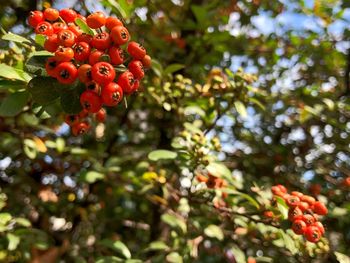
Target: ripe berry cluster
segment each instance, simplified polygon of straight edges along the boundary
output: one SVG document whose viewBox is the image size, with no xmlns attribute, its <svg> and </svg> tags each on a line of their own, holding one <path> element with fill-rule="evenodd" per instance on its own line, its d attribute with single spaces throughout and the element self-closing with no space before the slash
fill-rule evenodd
<svg viewBox="0 0 350 263">
<path fill-rule="evenodd" d="M 299 235 L 303 235 L 309 241 L 314 243 L 318 242 L 325 232 L 325 230 L 321 222 L 319 222 L 319 216 L 327 215 L 328 211 L 326 206 L 321 202 L 310 196 L 296 191 L 292 191 L 289 195 L 286 188 L 282 185 L 276 185 L 272 186 L 271 190 L 274 195 L 283 198 L 289 207 L 288 218 L 292 223 L 292 229 L 295 233 Z"/>
<path fill-rule="evenodd" d="M 209 173 L 208 172 L 208 176 L 202 175 L 203 174 L 198 174 L 196 177 L 197 181 L 201 183 L 205 183 L 208 189 L 216 189 L 225 188 L 229 185 L 228 184 L 226 180 L 213 175 Z M 214 207 L 218 208 L 227 206 L 226 205 L 226 202 L 223 200 L 228 197 L 228 196 L 227 192 L 222 192 L 221 194 L 221 198 L 218 198 L 214 199 L 213 204 L 214 202 Z"/>
<path fill-rule="evenodd" d="M 139 82 L 145 75 L 144 69 L 150 67 L 151 59 L 142 45 L 130 40 L 130 35 L 127 29 L 117 17 L 107 17 L 101 12 L 95 12 L 85 18 L 71 9 L 63 9 L 59 11 L 49 7 L 43 11 L 31 11 L 27 22 L 35 29 L 36 34 L 44 35 L 46 39 L 44 45 L 44 49 L 55 54 L 48 59 L 45 66 L 48 75 L 57 79 L 60 83 L 68 85 L 74 83 L 77 79 L 87 87 L 80 95 L 80 102 L 83 110 L 80 114 L 67 116 L 66 121 L 72 128 L 73 135 L 84 134 L 90 126 L 86 119 L 90 114 L 95 114 L 95 119 L 102 123 L 106 117 L 106 112 L 101 106 L 115 106 L 120 103 L 124 95 L 129 95 L 139 89 Z M 93 34 L 85 34 L 77 24 L 86 23 Z M 126 48 L 127 52 L 130 56 L 128 58 L 122 47 Z"/>
</svg>

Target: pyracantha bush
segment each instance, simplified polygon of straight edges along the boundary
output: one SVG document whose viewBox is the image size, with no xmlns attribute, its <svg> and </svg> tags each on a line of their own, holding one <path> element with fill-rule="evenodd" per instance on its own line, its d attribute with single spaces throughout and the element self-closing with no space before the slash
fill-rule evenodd
<svg viewBox="0 0 350 263">
<path fill-rule="evenodd" d="M 140 82 L 145 74 L 145 68 L 149 68 L 151 64 L 151 59 L 141 44 L 130 40 L 130 33 L 121 20 L 116 17 L 107 17 L 101 12 L 95 12 L 85 17 L 70 9 L 57 10 L 52 8 L 47 8 L 42 12 L 37 10 L 31 12 L 27 22 L 35 29 L 35 33 L 45 36 L 44 49 L 53 53 L 53 56 L 47 59 L 45 67 L 48 75 L 65 85 L 72 85 L 78 81 L 86 86 L 80 95 L 80 100 L 82 111 L 78 114 L 66 116 L 65 121 L 71 128 L 74 135 L 83 134 L 90 129 L 89 117 L 93 115 L 96 122 L 104 122 L 106 118 L 106 112 L 103 106 L 112 107 L 118 105 L 126 95 L 130 95 L 139 89 Z"/>
</svg>

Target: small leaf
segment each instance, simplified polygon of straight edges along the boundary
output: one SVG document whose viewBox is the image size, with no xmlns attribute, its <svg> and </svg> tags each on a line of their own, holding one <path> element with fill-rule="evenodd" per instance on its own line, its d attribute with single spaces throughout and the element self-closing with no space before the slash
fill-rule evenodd
<svg viewBox="0 0 350 263">
<path fill-rule="evenodd" d="M 166 75 L 171 74 L 184 68 L 185 66 L 181 64 L 173 64 L 169 65 L 169 66 L 165 68 L 164 73 Z"/>
<path fill-rule="evenodd" d="M 234 104 L 237 111 L 243 118 L 247 117 L 247 113 L 245 105 L 240 101 L 235 101 Z"/>
<path fill-rule="evenodd" d="M 56 87 L 57 82 L 58 81 L 53 78 L 49 77 L 34 77 L 28 84 L 28 89 L 32 96 L 33 101 L 34 101 L 41 105 L 47 105 L 52 103 L 57 99 L 58 99 L 60 95 L 60 91 L 58 85 Z"/>
<path fill-rule="evenodd" d="M 0 106 L 0 116 L 8 117 L 12 117 L 17 115 L 22 111 L 23 107 L 27 104 L 29 97 L 29 93 L 26 91 L 22 92 L 18 92 L 12 93 L 9 96 L 5 97 Z"/>
<path fill-rule="evenodd" d="M 232 180 L 232 174 L 230 170 L 223 164 L 218 162 L 212 162 L 208 164 L 210 165 L 205 166 L 207 167 L 206 168 L 210 174 L 214 175 L 214 176 L 227 178 L 228 180 Z"/>
<path fill-rule="evenodd" d="M 20 238 L 17 236 L 11 233 L 7 233 L 6 236 L 8 240 L 8 250 L 12 251 L 15 250 L 20 242 Z"/>
<path fill-rule="evenodd" d="M 230 250 L 231 250 L 233 255 L 234 255 L 235 261 L 238 263 L 246 263 L 246 258 L 244 253 L 238 246 L 234 245 L 235 246 L 232 246 Z"/>
<path fill-rule="evenodd" d="M 167 246 L 163 241 L 154 241 L 153 243 L 152 241 L 146 249 L 146 251 L 165 250 L 168 250 L 169 248 L 168 244 Z"/>
<path fill-rule="evenodd" d="M 16 218 L 15 221 L 18 225 L 20 225 L 24 227 L 30 227 L 31 225 L 31 223 L 28 219 L 24 218 Z"/>
<path fill-rule="evenodd" d="M 334 253 L 339 263 L 350 263 L 350 257 L 346 255 L 336 251 Z"/>
<path fill-rule="evenodd" d="M 175 159 L 177 156 L 177 154 L 178 153 L 167 150 L 157 150 L 153 151 L 148 154 L 148 158 L 153 161 L 155 161 L 167 159 Z"/>
<path fill-rule="evenodd" d="M 78 114 L 82 109 L 80 102 L 80 96 L 76 88 L 71 90 L 68 90 L 62 93 L 60 101 L 61 106 L 64 112 L 68 114 Z"/>
<path fill-rule="evenodd" d="M 117 263 L 124 262 L 126 261 L 122 259 L 114 256 L 106 256 L 104 257 L 99 257 L 96 261 L 96 263 Z"/>
<path fill-rule="evenodd" d="M 163 73 L 163 68 L 161 64 L 155 59 L 153 59 L 152 58 L 151 67 L 155 74 L 159 77 L 161 77 Z"/>
<path fill-rule="evenodd" d="M 26 84 L 24 82 L 20 81 L 4 80 L 0 80 L 0 90 L 17 90 L 24 89 L 26 88 Z"/>
<path fill-rule="evenodd" d="M 109 248 L 115 251 L 123 256 L 124 258 L 129 259 L 131 258 L 131 254 L 129 250 L 126 245 L 122 242 L 118 240 L 119 241 L 114 241 L 107 239 L 105 239 L 101 241 L 100 240 L 99 244 Z"/>
<path fill-rule="evenodd" d="M 86 172 L 81 175 L 80 176 L 80 180 L 91 184 L 97 182 L 95 181 L 101 180 L 105 178 L 105 175 L 101 173 L 94 171 L 89 171 L 87 172 Z"/>
<path fill-rule="evenodd" d="M 0 223 L 1 225 L 5 225 L 9 223 L 12 218 L 11 214 L 7 213 L 0 213 Z"/>
<path fill-rule="evenodd" d="M 24 42 L 30 43 L 30 39 L 29 41 L 28 39 L 16 34 L 10 32 L 2 36 L 3 41 L 4 40 L 20 43 L 26 43 Z"/>
<path fill-rule="evenodd" d="M 12 67 L 5 64 L 0 64 L 0 77 L 2 77 L 6 79 L 14 79 L 27 82 L 31 78 L 28 74 L 23 71 Z"/>
<path fill-rule="evenodd" d="M 222 240 L 224 239 L 224 235 L 223 232 L 220 227 L 219 227 L 215 225 L 210 225 L 204 229 L 204 232 L 208 237 L 215 238 L 221 241 Z"/>
<path fill-rule="evenodd" d="M 25 67 L 28 72 L 39 76 L 43 76 L 48 77 L 45 67 L 46 62 L 48 58 L 52 56 L 52 54 L 50 55 L 44 54 L 44 53 L 40 55 L 34 55 L 34 53 L 32 53 L 32 54 L 28 59 L 25 64 Z"/>
<path fill-rule="evenodd" d="M 39 46 L 44 47 L 44 44 L 46 40 L 45 36 L 40 34 L 37 34 L 35 37 L 35 41 Z"/>
<path fill-rule="evenodd" d="M 166 256 L 166 258 L 167 262 L 172 263 L 181 263 L 183 262 L 183 258 L 181 256 L 178 252 L 172 252 Z"/>
<path fill-rule="evenodd" d="M 207 16 L 207 12 L 205 8 L 201 6 L 197 5 L 191 5 L 191 9 L 195 16 L 197 21 L 200 26 L 205 26 L 207 20 L 206 18 Z"/>
<path fill-rule="evenodd" d="M 75 22 L 80 28 L 83 32 L 90 35 L 94 35 L 94 31 L 81 19 L 80 18 L 76 18 L 75 21 Z"/>
<path fill-rule="evenodd" d="M 178 228 L 184 233 L 188 232 L 187 231 L 187 227 L 185 222 L 184 219 L 181 218 L 174 215 L 168 214 L 164 214 L 161 216 L 161 220 L 170 226 L 174 228 Z"/>
</svg>

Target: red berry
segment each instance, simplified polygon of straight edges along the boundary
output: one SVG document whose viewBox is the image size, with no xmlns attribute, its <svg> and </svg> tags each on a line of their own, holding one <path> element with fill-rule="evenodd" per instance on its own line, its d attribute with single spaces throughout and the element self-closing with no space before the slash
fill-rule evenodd
<svg viewBox="0 0 350 263">
<path fill-rule="evenodd" d="M 88 64 L 82 64 L 78 69 L 78 74 L 79 80 L 83 83 L 88 83 L 92 81 L 91 70 L 92 66 Z"/>
<path fill-rule="evenodd" d="M 106 21 L 106 19 L 105 15 L 101 12 L 96 12 L 91 14 L 86 18 L 86 22 L 89 27 L 93 29 L 96 29 L 101 27 L 105 25 Z"/>
<path fill-rule="evenodd" d="M 316 199 L 308 195 L 304 195 L 300 198 L 301 200 L 301 201 L 309 203 L 309 205 L 310 205 L 312 206 L 316 200 L 314 200 Z"/>
<path fill-rule="evenodd" d="M 78 115 L 66 115 L 65 119 L 65 123 L 66 123 L 70 126 L 71 126 L 79 122 L 80 119 Z"/>
<path fill-rule="evenodd" d="M 321 233 L 318 227 L 314 226 L 308 226 L 305 231 L 304 234 L 306 239 L 310 242 L 311 242 L 315 243 L 319 241 L 321 237 Z"/>
<path fill-rule="evenodd" d="M 90 44 L 95 48 L 99 50 L 105 50 L 109 48 L 111 44 L 111 42 L 109 34 L 105 32 L 99 34 L 97 34 L 94 36 Z"/>
<path fill-rule="evenodd" d="M 293 208 L 298 206 L 300 203 L 300 199 L 298 197 L 294 196 L 289 196 L 286 200 L 286 202 L 289 207 L 293 207 Z"/>
<path fill-rule="evenodd" d="M 84 119 L 84 118 L 88 117 L 89 113 L 87 110 L 84 109 L 78 114 L 80 119 Z"/>
<path fill-rule="evenodd" d="M 303 193 L 297 191 L 293 191 L 292 190 L 291 195 L 299 197 L 301 199 L 303 195 Z"/>
<path fill-rule="evenodd" d="M 48 36 L 52 35 L 54 32 L 53 33 L 53 28 L 51 24 L 49 22 L 43 21 L 44 22 L 40 22 L 36 27 L 35 30 L 36 34 L 40 34 Z"/>
<path fill-rule="evenodd" d="M 89 44 L 84 42 L 78 42 L 74 47 L 74 58 L 79 61 L 84 61 L 88 59 L 90 55 L 91 50 Z"/>
<path fill-rule="evenodd" d="M 123 24 L 118 18 L 114 17 L 108 17 L 106 20 L 106 21 L 105 25 L 107 29 L 111 31 L 115 26 L 123 26 Z"/>
<path fill-rule="evenodd" d="M 274 217 L 274 213 L 271 211 L 264 211 L 264 216 L 268 218 L 273 218 Z"/>
<path fill-rule="evenodd" d="M 89 44 L 91 41 L 93 37 L 91 35 L 84 33 L 83 33 L 78 36 L 77 37 L 76 41 L 79 42 L 85 42 Z"/>
<path fill-rule="evenodd" d="M 59 11 L 59 14 L 62 19 L 67 23 L 71 23 L 74 22 L 77 17 L 77 13 L 74 10 L 66 8 L 67 9 L 63 9 Z"/>
<path fill-rule="evenodd" d="M 109 55 L 111 60 L 111 64 L 114 65 L 119 65 L 123 63 L 125 58 L 124 51 L 119 47 L 114 46 L 110 48 L 108 52 Z"/>
<path fill-rule="evenodd" d="M 119 77 L 117 82 L 119 86 L 121 86 L 123 93 L 128 94 L 132 93 L 134 90 L 134 86 L 135 80 L 133 74 L 129 71 L 124 71 Z"/>
<path fill-rule="evenodd" d="M 142 60 L 142 64 L 143 64 L 145 68 L 150 68 L 151 66 L 151 57 L 149 55 L 145 55 L 143 59 Z"/>
<path fill-rule="evenodd" d="M 72 60 L 74 56 L 74 52 L 72 48 L 68 47 L 61 47 L 56 50 L 55 55 L 56 60 L 62 62 L 67 62 Z"/>
<path fill-rule="evenodd" d="M 69 23 L 68 25 L 68 29 L 74 33 L 76 35 L 74 36 L 78 36 L 84 33 L 83 32 L 80 28 L 81 27 L 79 27 L 73 23 Z"/>
<path fill-rule="evenodd" d="M 36 11 L 32 11 L 29 13 L 28 22 L 28 23 L 31 27 L 36 28 L 39 23 L 44 21 L 44 16 L 42 12 L 37 10 Z"/>
<path fill-rule="evenodd" d="M 128 42 L 130 37 L 129 34 L 128 30 L 125 27 L 121 26 L 116 26 L 114 27 L 113 27 L 110 33 L 110 35 L 114 43 L 118 45 L 122 45 Z"/>
<path fill-rule="evenodd" d="M 58 43 L 58 39 L 57 34 L 52 34 L 51 36 L 47 37 L 46 42 L 45 40 L 44 46 L 45 50 L 46 50 L 50 52 L 55 52 L 57 49 L 59 45 Z"/>
<path fill-rule="evenodd" d="M 59 16 L 59 11 L 56 9 L 52 8 L 48 8 L 44 10 L 44 18 L 47 20 L 52 22 L 57 20 Z"/>
<path fill-rule="evenodd" d="M 59 64 L 56 69 L 57 79 L 60 83 L 66 84 L 70 84 L 72 83 L 76 80 L 78 73 L 77 74 L 77 69 L 73 63 L 69 62 L 64 62 L 60 64 Z"/>
<path fill-rule="evenodd" d="M 93 66 L 94 65 L 99 62 L 100 62 L 101 56 L 104 55 L 104 52 L 97 50 L 96 50 L 92 52 L 91 53 L 89 57 L 89 64 Z"/>
<path fill-rule="evenodd" d="M 60 22 L 56 22 L 52 24 L 53 29 L 55 34 L 56 34 L 62 30 L 67 29 L 68 29 L 67 25 L 64 23 Z"/>
<path fill-rule="evenodd" d="M 300 217 L 302 221 L 303 220 L 306 224 L 307 225 L 309 225 L 307 226 L 314 224 L 316 220 L 315 220 L 314 216 L 313 216 L 309 214 L 305 214 L 307 215 L 303 215 Z"/>
<path fill-rule="evenodd" d="M 307 226 L 305 222 L 304 221 L 300 219 L 296 219 L 292 224 L 292 228 L 293 232 L 299 235 L 305 234 L 304 233 L 305 231 Z"/>
<path fill-rule="evenodd" d="M 57 77 L 57 73 L 56 68 L 59 63 L 54 57 L 49 57 L 47 61 L 45 66 L 47 74 L 52 77 Z"/>
<path fill-rule="evenodd" d="M 59 32 L 58 35 L 59 44 L 66 47 L 72 47 L 76 40 L 76 37 L 74 33 L 68 29 L 64 29 Z"/>
<path fill-rule="evenodd" d="M 97 83 L 101 85 L 105 85 L 113 81 L 116 75 L 115 71 L 112 65 L 106 62 L 98 62 L 92 66 L 91 72 L 93 80 L 97 82 Z"/>
<path fill-rule="evenodd" d="M 88 90 L 87 90 L 83 92 L 80 97 L 80 102 L 83 108 L 84 109 L 90 113 L 94 113 L 98 112 L 101 108 L 102 107 L 102 103 L 101 99 L 98 94 L 95 93 L 95 92 Z"/>
<path fill-rule="evenodd" d="M 101 91 L 101 86 L 94 81 L 92 81 L 87 83 L 86 84 L 86 89 L 94 92 L 99 95 L 100 95 Z"/>
<path fill-rule="evenodd" d="M 310 205 L 308 203 L 304 202 L 300 202 L 298 206 L 303 212 L 309 209 L 310 207 Z"/>
<path fill-rule="evenodd" d="M 96 120 L 101 123 L 105 122 L 106 118 L 106 113 L 105 109 L 101 108 L 95 115 Z"/>
<path fill-rule="evenodd" d="M 142 60 L 145 56 L 146 55 L 146 51 L 144 47 L 140 44 L 132 41 L 132 42 L 129 43 L 127 49 L 128 53 L 134 58 L 138 60 Z M 287 191 L 281 191 L 285 193 Z M 281 186 L 280 189 L 282 189 Z"/>
<path fill-rule="evenodd" d="M 140 83 L 139 80 L 135 80 L 134 83 L 133 87 L 132 88 L 132 93 L 138 90 L 139 88 Z"/>
<path fill-rule="evenodd" d="M 133 60 L 129 63 L 128 67 L 129 71 L 133 74 L 136 79 L 142 79 L 144 76 L 144 68 L 142 62 L 138 60 Z"/>
<path fill-rule="evenodd" d="M 113 82 L 111 82 L 102 89 L 101 96 L 102 100 L 104 105 L 109 106 L 115 106 L 119 103 L 120 103 L 123 97 L 123 91 L 121 87 L 117 84 Z"/>
<path fill-rule="evenodd" d="M 323 234 L 324 236 L 325 231 L 324 227 L 322 223 L 318 221 L 319 222 L 315 222 L 312 226 L 316 226 L 319 230 L 322 236 Z"/>
<path fill-rule="evenodd" d="M 300 216 L 304 215 L 303 214 L 303 213 L 300 208 L 296 207 L 295 208 L 289 209 L 288 214 L 288 219 L 291 221 L 293 221 Z"/>
<path fill-rule="evenodd" d="M 316 201 L 313 205 L 313 210 L 316 214 L 321 215 L 326 215 L 328 213 L 328 209 L 327 208 L 322 202 L 318 201 Z"/>
<path fill-rule="evenodd" d="M 74 136 L 76 136 L 84 134 L 90 129 L 90 125 L 86 122 L 79 122 L 75 124 L 72 127 L 72 132 Z"/>
</svg>

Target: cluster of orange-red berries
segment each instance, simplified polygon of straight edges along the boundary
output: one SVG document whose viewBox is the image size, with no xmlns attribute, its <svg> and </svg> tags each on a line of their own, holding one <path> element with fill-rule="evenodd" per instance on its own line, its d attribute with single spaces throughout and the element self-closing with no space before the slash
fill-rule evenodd
<svg viewBox="0 0 350 263">
<path fill-rule="evenodd" d="M 205 183 L 208 189 L 218 189 L 227 187 L 227 181 L 223 179 L 213 175 L 209 173 L 208 176 L 207 176 L 200 174 L 197 175 L 196 178 L 198 182 Z M 223 200 L 229 195 L 225 192 L 222 192 L 221 197 L 221 198 L 215 200 L 214 202 L 214 206 L 217 208 L 226 206 L 226 202 Z"/>
<path fill-rule="evenodd" d="M 272 186 L 271 190 L 274 195 L 283 198 L 288 206 L 289 207 L 288 218 L 292 223 L 292 229 L 295 233 L 299 235 L 304 235 L 307 241 L 314 242 L 318 242 L 325 232 L 324 226 L 319 220 L 319 216 L 323 216 L 328 213 L 328 209 L 322 202 L 318 201 L 313 197 L 302 193 L 301 192 L 293 191 L 289 194 L 285 186 L 281 185 Z"/>
<path fill-rule="evenodd" d="M 120 103 L 124 95 L 129 95 L 139 89 L 139 81 L 145 76 L 145 68 L 149 68 L 151 64 L 151 59 L 142 45 L 130 40 L 130 35 L 127 29 L 117 17 L 107 17 L 101 12 L 95 12 L 85 17 L 70 9 L 63 9 L 59 11 L 53 8 L 48 8 L 43 11 L 31 11 L 28 20 L 29 25 L 35 29 L 35 33 L 44 35 L 46 39 L 44 45 L 44 49 L 55 54 L 48 59 L 45 66 L 48 75 L 55 78 L 62 84 L 71 84 L 78 80 L 87 86 L 80 96 L 80 102 L 83 109 L 80 114 L 67 116 L 66 121 L 71 127 L 74 135 L 84 134 L 91 127 L 86 118 L 93 113 L 97 122 L 103 122 L 106 117 L 106 112 L 101 106 L 115 106 Z M 87 24 L 93 34 L 85 34 L 76 21 Z"/>
</svg>

